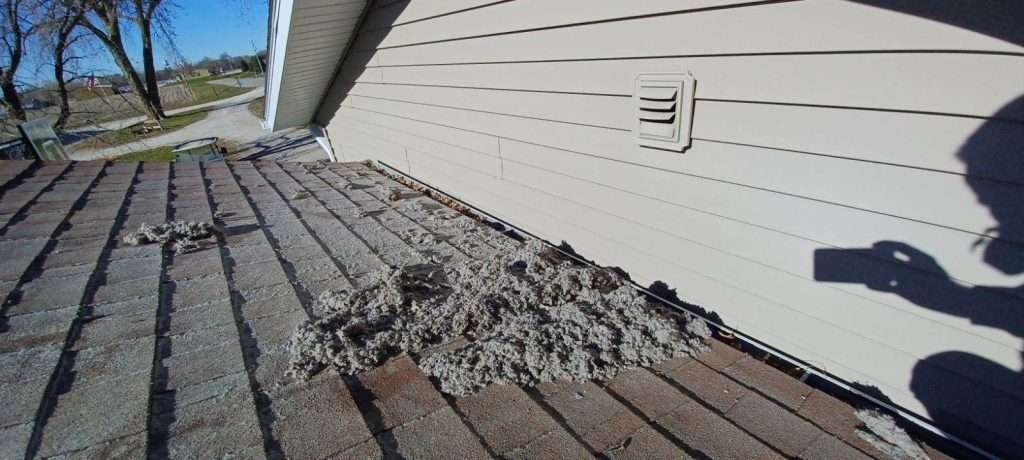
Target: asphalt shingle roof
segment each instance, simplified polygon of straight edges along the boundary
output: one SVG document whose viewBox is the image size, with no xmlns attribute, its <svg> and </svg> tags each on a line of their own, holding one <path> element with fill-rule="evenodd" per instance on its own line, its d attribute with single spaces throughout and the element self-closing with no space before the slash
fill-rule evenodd
<svg viewBox="0 0 1024 460">
<path fill-rule="evenodd" d="M 415 364 L 419 356 L 402 356 L 357 377 L 326 371 L 306 383 L 286 377 L 288 337 L 297 324 L 319 314 L 311 301 L 325 290 L 358 287 L 369 273 L 398 253 L 437 252 L 448 258 L 485 258 L 515 243 L 484 225 L 440 225 L 447 220 L 471 219 L 360 164 L 246 162 L 196 163 L 53 163 L 3 162 L 0 167 L 0 367 L 0 452 L 4 458 L 378 458 L 760 458 L 864 458 L 882 456 L 857 436 L 851 407 L 717 341 L 708 354 L 627 372 L 608 382 L 556 382 L 529 388 L 494 385 L 470 397 L 443 396 Z M 129 246 L 119 237 L 143 224 L 170 220 L 214 221 L 225 229 L 224 237 L 203 250 L 178 256 L 155 245 Z M 425 247 L 413 234 L 434 233 L 443 242 Z M 393 189 L 402 190 L 400 201 L 389 200 Z M 423 206 L 398 206 L 413 199 Z"/>
</svg>

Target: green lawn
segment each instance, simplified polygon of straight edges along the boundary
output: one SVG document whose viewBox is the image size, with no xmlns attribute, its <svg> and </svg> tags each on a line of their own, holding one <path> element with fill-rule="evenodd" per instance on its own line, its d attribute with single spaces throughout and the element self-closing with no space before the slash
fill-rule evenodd
<svg viewBox="0 0 1024 460">
<path fill-rule="evenodd" d="M 245 78 L 251 78 L 258 77 L 259 73 L 255 71 L 248 71 L 239 73 L 225 76 L 223 75 L 219 75 L 212 79 L 216 80 L 226 79 Z"/>
<path fill-rule="evenodd" d="M 165 134 L 177 130 L 206 118 L 208 111 L 202 110 L 170 116 L 162 121 L 163 130 L 141 131 L 142 123 L 117 130 L 109 131 L 82 141 L 81 146 L 85 148 L 100 148 L 119 145 Z"/>
<path fill-rule="evenodd" d="M 185 82 L 195 95 L 195 99 L 187 104 L 186 106 L 201 104 L 231 97 L 254 90 L 256 88 L 246 87 L 228 86 L 209 83 L 210 77 L 202 77 Z"/>
<path fill-rule="evenodd" d="M 250 112 L 257 118 L 262 120 L 264 116 L 265 102 L 265 98 L 261 97 L 256 99 L 249 103 L 247 107 Z"/>
<path fill-rule="evenodd" d="M 115 161 L 175 161 L 175 156 L 173 152 L 173 146 L 164 146 L 130 153 L 113 159 Z"/>
</svg>

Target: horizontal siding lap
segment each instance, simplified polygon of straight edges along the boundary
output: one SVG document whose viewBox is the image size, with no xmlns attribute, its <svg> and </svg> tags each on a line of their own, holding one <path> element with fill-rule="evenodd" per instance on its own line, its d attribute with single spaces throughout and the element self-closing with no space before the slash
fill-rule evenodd
<svg viewBox="0 0 1024 460">
<path fill-rule="evenodd" d="M 893 294 L 871 290 L 860 284 L 829 284 L 815 282 L 815 250 L 835 248 L 823 243 L 736 221 L 630 193 L 626 190 L 613 188 L 575 178 L 559 172 L 551 172 L 522 162 L 523 156 L 551 154 L 535 147 L 515 142 L 506 142 L 503 147 L 504 178 L 537 188 L 552 189 L 556 195 L 578 197 L 595 206 L 607 204 L 619 216 L 668 234 L 689 240 L 720 252 L 719 257 L 737 257 L 797 277 L 818 287 L 820 296 L 833 296 L 831 306 L 844 309 L 822 314 L 823 318 L 856 319 L 851 314 L 867 314 L 875 323 L 869 329 L 880 338 L 896 336 L 892 327 L 902 328 L 906 322 L 926 320 L 949 326 L 970 334 L 954 342 L 968 349 L 983 347 L 1006 365 L 1017 365 L 1020 342 L 1016 337 L 1002 330 L 977 329 L 966 319 L 924 309 Z M 890 277 L 929 286 L 934 296 L 957 300 L 962 285 L 938 276 L 859 256 L 848 256 L 849 269 L 865 279 Z M 1009 312 L 1021 299 L 994 292 L 974 292 L 974 300 L 991 308 Z M 855 295 L 857 299 L 844 299 L 831 290 L 836 290 Z M 813 301 L 805 300 L 802 304 L 821 305 L 828 299 L 818 298 Z M 978 343 L 978 337 L 1001 345 L 997 347 Z M 921 348 L 918 353 L 932 353 L 934 348 Z M 854 306 L 864 310 L 858 313 L 847 309 Z M 680 187 L 678 191 L 683 195 L 691 189 Z M 559 188 L 574 188 L 573 194 Z M 619 167 L 618 174 L 629 174 Z"/>
<path fill-rule="evenodd" d="M 976 236 L 862 210 L 840 207 L 812 200 L 801 200 L 769 190 L 753 189 L 673 172 L 679 162 L 689 161 L 688 157 L 668 152 L 650 150 L 635 158 L 621 157 L 625 164 L 601 163 L 616 160 L 561 151 L 550 152 L 544 159 L 549 164 L 565 164 L 563 171 L 588 171 L 595 182 L 610 184 L 654 198 L 683 204 L 712 213 L 838 246 L 868 247 L 880 238 L 911 242 L 949 265 L 945 268 L 956 278 L 980 284 L 1000 284 L 1003 275 L 978 261 L 978 255 L 967 251 L 977 240 Z M 388 124 L 401 123 L 406 118 L 480 132 L 494 126 L 515 127 L 509 122 L 502 122 L 469 112 L 394 103 L 355 97 L 347 101 L 345 105 L 394 117 Z M 585 133 L 586 129 L 515 120 L 523 125 L 517 132 L 531 132 L 540 145 L 559 136 L 567 136 L 597 145 L 622 145 L 619 141 Z M 646 157 L 648 167 L 635 169 L 632 175 L 643 174 L 643 180 L 629 181 L 615 172 L 619 168 L 643 165 L 638 161 Z M 860 225 L 820 225 L 819 222 L 853 222 Z M 490 133 L 514 140 L 508 131 Z M 863 232 L 863 228 L 875 229 L 875 233 Z M 1010 246 L 1006 251 L 1021 251 Z M 686 194 L 679 193 L 685 188 Z"/>
<path fill-rule="evenodd" d="M 726 279 L 704 279 L 678 286 L 687 293 L 687 299 L 705 300 L 719 304 L 725 299 L 734 306 L 730 315 L 743 318 L 742 330 L 781 346 L 798 341 L 802 346 L 784 348 L 812 359 L 824 354 L 829 357 L 819 362 L 823 368 L 852 381 L 895 382 L 895 387 L 910 387 L 910 368 L 923 372 L 934 367 L 928 362 L 920 362 L 912 357 L 845 331 L 833 328 L 763 298 L 752 292 L 746 292 L 750 297 L 743 300 L 744 286 L 732 283 L 732 276 Z M 554 220 L 541 228 L 554 228 L 557 241 L 566 235 L 575 247 L 588 253 L 624 250 L 628 255 L 616 256 L 620 261 L 639 255 L 642 259 L 632 266 L 651 266 L 654 256 L 627 245 L 587 244 L 595 236 L 591 232 L 596 228 L 604 229 L 614 226 L 608 221 L 592 222 L 586 210 L 566 206 L 558 197 L 535 196 L 521 188 L 510 186 L 507 180 L 467 192 L 467 196 L 481 196 L 482 188 L 500 195 L 499 200 L 489 203 L 483 209 L 511 209 L 510 201 L 524 200 L 525 213 L 513 213 L 512 220 L 533 224 L 540 220 Z M 1020 400 L 983 389 L 987 383 L 984 378 L 965 379 L 947 373 L 940 376 L 947 381 L 960 380 L 965 388 L 971 387 L 983 394 L 987 394 L 1013 410 L 1023 408 Z M 888 395 L 898 400 L 907 400 L 907 409 L 920 411 L 921 406 L 903 391 L 893 391 L 889 385 L 877 385 Z M 658 276 L 672 276 L 673 280 L 690 280 L 694 278 L 685 270 L 662 266 Z M 416 157 L 410 157 L 411 168 L 422 176 L 427 165 L 438 166 L 437 158 L 417 162 Z M 966 413 L 960 414 L 974 423 L 984 423 L 988 414 Z M 470 171 L 457 171 L 457 179 L 448 178 L 438 181 L 447 185 L 454 180 L 469 180 Z M 845 366 L 865 370 L 869 374 L 861 378 L 857 373 L 844 373 Z M 550 205 L 541 210 L 531 209 L 530 204 L 542 200 Z M 1005 426 L 992 428 L 1005 436 L 1015 435 Z M 565 221 L 563 216 L 571 216 L 578 227 Z M 676 256 L 672 258 L 685 265 L 687 260 Z M 811 346 L 817 346 L 817 352 L 809 352 Z M 539 233 L 550 238 L 550 232 Z M 856 347 L 840 345 L 857 343 Z"/>
<path fill-rule="evenodd" d="M 348 93 L 356 95 L 460 108 L 582 124 L 629 130 L 633 119 L 632 100 L 625 97 L 606 97 L 572 94 L 549 94 L 533 92 L 518 92 L 424 86 L 390 85 L 356 84 Z"/>
<path fill-rule="evenodd" d="M 909 384 L 909 375 L 899 372 L 916 366 L 930 368 L 929 363 L 920 363 L 911 357 L 867 340 L 857 347 L 844 347 L 835 354 L 831 348 L 811 345 L 817 339 L 837 343 L 850 343 L 858 340 L 847 333 L 785 311 L 786 306 L 778 305 L 738 285 L 732 285 L 675 264 L 683 259 L 674 256 L 669 263 L 660 250 L 657 255 L 646 253 L 635 247 L 593 232 L 595 228 L 605 228 L 610 225 L 607 221 L 596 225 L 589 222 L 586 209 L 565 208 L 558 197 L 534 197 L 529 189 L 524 189 L 508 182 L 482 178 L 472 171 L 448 164 L 443 158 L 417 154 L 411 150 L 406 171 L 431 184 L 444 184 L 444 190 L 470 203 L 495 212 L 498 216 L 521 225 L 530 231 L 554 241 L 569 240 L 578 249 L 588 254 L 616 253 L 616 261 L 638 269 L 631 272 L 635 279 L 645 284 L 656 279 L 672 279 L 688 301 L 707 305 L 724 301 L 736 305 L 736 320 L 730 324 L 797 355 L 834 374 L 854 382 L 870 382 L 889 396 L 904 403 L 905 408 L 923 413 L 923 407 L 905 389 Z M 374 158 L 375 146 L 358 145 L 360 157 Z M 552 201 L 553 206 L 538 209 L 534 204 L 540 200 Z M 1003 398 L 1003 403 L 1011 407 L 1020 406 L 1020 400 Z M 889 366 L 874 366 L 882 356 Z M 873 371 L 870 375 L 861 373 L 856 366 Z M 401 168 L 395 161 L 384 160 L 393 166 Z M 792 334 L 793 329 L 812 333 Z M 976 389 L 985 385 L 980 382 L 975 382 Z M 569 215 L 574 216 L 571 221 L 564 219 Z M 956 379 L 948 374 L 943 378 Z M 884 382 L 895 382 L 894 387 Z"/>
<path fill-rule="evenodd" d="M 341 145 L 356 149 L 358 151 L 367 153 L 367 156 L 352 160 L 367 159 L 381 160 L 400 168 L 404 167 L 408 168 L 408 163 L 405 149 L 392 143 L 383 142 L 352 127 L 343 125 L 340 131 L 339 140 Z"/>
<path fill-rule="evenodd" d="M 692 137 L 703 139 L 790 150 L 937 170 L 965 175 L 967 166 L 956 155 L 967 138 L 984 126 L 992 136 L 997 134 L 1009 144 L 1024 143 L 1024 124 L 1007 121 L 993 121 L 982 119 L 909 113 L 768 104 L 754 104 L 712 100 L 702 100 L 698 97 L 694 112 Z M 396 84 L 381 85 L 368 81 L 376 77 L 367 77 L 350 89 L 349 94 L 408 102 L 436 105 L 625 130 L 632 130 L 633 114 L 632 98 L 623 96 L 593 96 L 582 94 L 552 94 L 529 91 L 512 91 Z M 991 178 L 1002 180 L 1022 180 L 1014 170 L 992 168 L 982 173 Z M 1013 157 L 1015 152 L 997 151 L 985 154 Z M 1016 158 L 1006 158 L 1001 164 L 1024 161 Z M 930 132 L 924 139 L 914 133 Z M 841 144 L 834 141 L 839 137 L 845 139 Z"/>
<path fill-rule="evenodd" d="M 340 122 L 348 124 L 350 129 L 363 134 L 381 139 L 386 139 L 390 142 L 400 145 L 404 148 L 420 151 L 443 157 L 447 161 L 495 178 L 501 178 L 501 166 L 500 161 L 497 157 L 484 155 L 449 144 L 416 137 L 400 131 L 363 122 L 353 117 L 341 117 Z"/>
<path fill-rule="evenodd" d="M 836 295 L 830 291 L 836 289 L 853 294 L 856 298 L 843 297 L 839 300 L 823 298 L 805 299 L 802 304 L 827 305 L 843 305 L 840 309 L 827 313 L 826 318 L 855 320 L 849 315 L 865 315 L 864 321 L 872 317 L 870 332 L 880 340 L 900 335 L 894 327 L 899 328 L 911 321 L 908 315 L 957 329 L 956 333 L 946 332 L 941 335 L 953 337 L 946 342 L 948 346 L 959 346 L 984 352 L 985 356 L 996 357 L 1000 363 L 1010 366 L 1018 362 L 1019 339 L 1001 330 L 975 328 L 968 320 L 951 318 L 943 313 L 923 309 L 899 297 L 867 289 L 858 285 L 829 287 L 814 283 L 813 252 L 830 247 L 822 243 L 776 232 L 756 225 L 745 224 L 705 212 L 699 212 L 642 196 L 635 196 L 627 191 L 587 186 L 570 191 L 557 191 L 557 196 L 584 197 L 594 203 L 601 203 L 637 222 L 645 222 L 670 235 L 677 235 L 731 256 L 745 258 L 786 274 L 802 278 L 819 290 L 820 295 Z M 542 176 L 534 186 L 550 188 L 585 182 L 562 174 L 553 176 L 541 169 L 532 169 L 513 178 L 512 171 L 523 171 L 513 163 L 573 171 L 607 171 L 616 178 L 601 179 L 608 183 L 623 182 L 622 177 L 633 177 L 626 181 L 655 184 L 667 181 L 648 174 L 641 177 L 631 176 L 629 167 L 610 168 L 601 166 L 597 160 L 580 159 L 574 164 L 558 153 L 520 142 L 508 141 L 503 150 L 505 162 L 503 179 L 529 181 L 531 176 Z M 865 261 L 860 269 L 868 273 L 905 279 L 919 279 L 922 284 L 932 286 L 937 297 L 956 299 L 955 290 L 947 294 L 942 292 L 953 287 L 915 270 L 894 271 L 888 262 Z M 1021 299 L 990 292 L 975 292 L 977 301 L 993 308 L 1012 311 Z M 677 197 L 708 195 L 721 198 L 722 194 L 703 190 L 699 183 L 691 189 L 676 180 L 674 184 Z M 933 335 L 929 332 L 912 345 L 924 357 L 934 350 L 926 344 Z M 342 123 L 370 117 L 346 110 Z M 765 205 L 750 197 L 735 196 L 730 201 Z M 398 141 L 394 131 L 378 131 L 377 135 Z M 424 138 L 401 136 L 402 141 L 423 143 Z M 400 120 L 378 120 L 390 126 L 400 126 Z M 977 340 L 981 337 L 1001 345 L 993 347 Z M 418 143 L 406 143 L 408 149 L 418 149 Z M 435 156 L 451 157 L 433 150 Z M 650 215 L 658 215 L 659 219 L 650 219 Z"/>
<path fill-rule="evenodd" d="M 984 261 L 976 242 L 997 246 L 1008 257 L 1024 257 L 1019 235 L 989 232 L 997 223 L 977 196 L 1020 196 L 1024 184 L 1014 146 L 1024 143 L 1024 113 L 1004 110 L 1024 92 L 1024 45 L 935 20 L 851 1 L 753 2 L 702 0 L 687 3 L 659 0 L 634 4 L 608 0 L 520 1 L 450 0 L 389 2 L 372 9 L 318 115 L 344 160 L 377 159 L 554 242 L 564 241 L 601 264 L 623 266 L 638 282 L 667 281 L 683 298 L 720 314 L 727 324 L 847 380 L 874 385 L 905 408 L 923 414 L 953 410 L 973 424 L 986 424 L 982 408 L 998 404 L 1024 411 L 1024 387 L 929 357 L 950 351 L 974 354 L 1013 372 L 1020 372 L 1023 292 L 999 287 L 1020 284 Z M 697 80 L 692 147 L 683 154 L 638 147 L 632 136 L 634 79 L 637 73 L 691 71 Z M 979 389 L 964 400 L 922 405 L 916 373 Z M 304 58 L 295 61 L 302 89 L 316 85 L 318 31 L 298 47 Z M 888 241 L 904 242 L 937 260 L 897 261 L 874 245 Z M 830 254 L 849 282 L 831 282 L 819 254 Z M 957 157 L 966 146 L 987 159 L 980 168 Z M 894 279 L 911 288 L 899 296 L 876 282 Z M 995 422 L 989 429 L 1013 439 L 1013 429 Z M 999 218 L 1024 219 L 1018 206 Z M 305 102 L 301 90 L 289 95 Z"/>
<path fill-rule="evenodd" d="M 512 222 L 520 222 L 527 229 L 553 241 L 569 240 L 575 248 L 587 254 L 608 253 L 610 247 L 617 249 L 615 262 L 635 260 L 627 266 L 639 267 L 630 274 L 638 281 L 645 284 L 670 276 L 672 280 L 693 280 L 682 284 L 672 284 L 682 291 L 686 300 L 705 306 L 720 304 L 726 299 L 736 305 L 726 317 L 726 323 L 778 345 L 781 336 L 791 334 L 784 342 L 798 343 L 804 357 L 822 357 L 818 361 L 826 369 L 853 381 L 883 381 L 909 385 L 910 376 L 899 370 L 911 369 L 918 361 L 907 354 L 820 321 L 748 290 L 733 281 L 731 276 L 724 279 L 709 276 L 703 268 L 693 266 L 693 260 L 708 260 L 680 257 L 678 245 L 658 248 L 654 252 L 635 246 L 643 238 L 631 237 L 628 244 L 608 234 L 625 235 L 614 222 L 600 217 L 593 221 L 594 210 L 572 205 L 553 195 L 541 194 L 505 181 L 497 182 L 473 176 L 474 172 L 445 163 L 441 158 L 425 156 L 418 158 L 410 154 L 410 167 L 414 175 L 432 184 L 442 183 L 457 196 L 488 210 L 502 209 L 498 214 Z M 818 347 L 816 352 L 810 352 L 812 345 L 823 339 L 837 343 L 861 343 L 857 350 L 846 347 Z M 872 366 L 881 355 L 894 366 L 881 369 Z M 870 369 L 868 374 L 843 372 L 849 369 Z M 460 181 L 474 184 L 467 190 L 456 186 Z M 531 204 L 538 202 L 550 203 L 541 210 Z M 792 338 L 791 328 L 803 331 L 802 335 Z M 655 262 L 664 256 L 673 262 Z M 653 266 L 660 269 L 653 272 L 646 271 Z M 888 387 L 895 393 L 907 393 Z M 484 201 L 489 194 L 495 198 Z M 572 216 L 571 223 L 565 216 Z M 780 318 L 786 318 L 784 326 Z"/>
<path fill-rule="evenodd" d="M 615 210 L 616 217 L 629 220 L 634 225 L 650 226 L 654 230 L 701 245 L 721 253 L 718 257 L 735 257 L 803 280 L 805 294 L 812 297 L 786 303 L 820 305 L 817 315 L 824 321 L 836 321 L 839 326 L 846 320 L 852 321 L 863 315 L 861 323 L 870 323 L 866 329 L 878 340 L 900 335 L 899 329 L 909 322 L 925 320 L 944 325 L 935 331 L 926 329 L 917 341 L 909 340 L 904 344 L 923 357 L 936 351 L 930 341 L 936 334 L 951 337 L 945 345 L 975 350 L 987 356 L 997 356 L 1001 363 L 1011 366 L 1019 360 L 1019 342 L 1014 336 L 996 330 L 979 336 L 969 321 L 922 309 L 898 297 L 869 290 L 861 285 L 831 286 L 814 282 L 814 250 L 823 249 L 823 243 L 741 223 L 676 205 L 572 177 L 573 172 L 604 170 L 611 176 L 628 177 L 621 182 L 659 183 L 658 178 L 631 176 L 630 169 L 582 159 L 574 164 L 559 156 L 559 152 L 508 140 L 503 148 L 504 165 L 502 178 L 535 188 L 549 190 L 557 196 L 574 197 Z M 407 149 L 422 149 L 426 139 L 400 134 L 393 129 L 378 126 L 374 135 L 404 144 Z M 919 279 L 922 284 L 934 286 L 937 296 L 955 298 L 953 293 L 943 294 L 944 285 L 935 277 L 911 270 L 900 274 L 899 278 Z M 1010 310 L 1019 299 L 993 293 L 984 302 L 994 308 L 1001 304 Z M 755 273 L 762 277 L 748 280 L 754 283 L 768 275 L 781 280 L 770 285 L 793 284 L 800 288 L 801 282 L 762 270 Z M 890 264 L 866 260 L 860 270 L 888 272 Z M 358 120 L 359 114 L 348 111 L 342 123 L 367 124 Z M 701 192 L 676 183 L 678 197 Z M 427 149 L 434 155 L 452 161 L 449 152 Z M 564 163 L 567 173 L 551 172 L 543 168 L 560 168 Z M 802 289 L 780 289 L 785 296 Z M 856 297 L 849 297 L 833 291 L 842 291 Z M 957 330 L 940 332 L 946 326 Z M 392 126 L 398 123 L 382 120 Z M 977 340 L 986 337 L 984 344 Z M 655 214 L 659 219 L 648 219 Z M 463 166 L 467 163 L 453 161 Z"/>
<path fill-rule="evenodd" d="M 365 124 L 383 127 L 399 132 L 415 136 L 416 139 L 455 147 L 493 158 L 498 158 L 500 154 L 497 137 L 484 134 L 475 133 L 457 128 L 450 128 L 429 123 L 373 112 L 346 107 L 341 107 L 338 112 L 339 115 Z"/>
<path fill-rule="evenodd" d="M 436 85 L 538 91 L 554 91 L 631 96 L 635 75 L 642 72 L 691 72 L 697 80 L 696 97 L 708 99 L 836 106 L 912 111 L 926 111 L 982 117 L 992 116 L 1008 102 L 1021 94 L 1020 81 L 1024 80 L 1024 60 L 1019 56 L 929 53 L 859 53 L 855 54 L 811 54 L 569 61 L 380 67 L 384 83 Z M 953 88 L 962 97 L 949 97 Z"/>
<path fill-rule="evenodd" d="M 507 0 L 445 0 L 415 1 L 401 0 L 374 3 L 375 7 L 368 16 L 365 27 L 367 31 L 372 31 L 390 28 L 393 24 L 402 24 L 414 21 L 419 21 L 437 16 L 479 7 L 501 3 Z"/>
<path fill-rule="evenodd" d="M 523 33 L 378 50 L 380 65 L 396 65 L 628 57 L 856 51 L 948 50 L 983 52 L 1024 53 L 1024 47 L 952 26 L 907 15 L 893 14 L 883 9 L 853 3 L 823 0 L 811 2 L 791 2 L 604 23 Z"/>
<path fill-rule="evenodd" d="M 683 2 L 676 0 L 647 0 L 643 2 L 602 1 L 586 0 L 562 0 L 555 2 L 548 0 L 518 0 L 425 21 L 391 27 L 378 48 L 401 46 L 428 41 L 448 40 L 466 37 L 495 34 L 613 19 L 683 11 L 750 3 L 750 0 L 694 0 Z M 372 21 L 378 25 L 385 21 Z"/>
<path fill-rule="evenodd" d="M 494 135 L 631 163 L 815 199 L 959 229 L 980 236 L 994 224 L 986 209 L 976 205 L 975 195 L 961 177 L 927 171 L 759 148 L 710 142 L 694 141 L 694 147 L 683 156 L 638 147 L 628 132 L 549 122 L 493 114 L 367 98 L 354 95 L 347 99 L 346 104 Z M 993 182 L 980 185 L 1009 194 L 1019 193 L 1020 187 Z M 935 196 L 944 196 L 942 201 L 933 200 Z"/>
</svg>

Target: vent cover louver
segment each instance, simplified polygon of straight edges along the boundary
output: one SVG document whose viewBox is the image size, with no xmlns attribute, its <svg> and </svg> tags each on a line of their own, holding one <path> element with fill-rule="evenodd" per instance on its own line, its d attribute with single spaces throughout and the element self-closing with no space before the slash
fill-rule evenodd
<svg viewBox="0 0 1024 460">
<path fill-rule="evenodd" d="M 636 121 L 634 133 L 638 143 L 643 146 L 682 151 L 689 146 L 693 108 L 694 80 L 692 76 L 687 74 L 642 74 L 637 77 L 634 98 L 636 110 Z"/>
</svg>

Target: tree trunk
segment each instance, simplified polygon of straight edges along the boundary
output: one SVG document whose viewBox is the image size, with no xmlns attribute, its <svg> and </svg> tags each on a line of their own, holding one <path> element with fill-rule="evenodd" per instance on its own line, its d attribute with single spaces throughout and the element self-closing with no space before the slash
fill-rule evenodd
<svg viewBox="0 0 1024 460">
<path fill-rule="evenodd" d="M 160 120 L 164 118 L 162 110 L 154 104 L 149 95 L 142 80 L 131 64 L 130 59 L 122 46 L 109 46 L 108 48 L 118 66 L 128 78 L 134 93 L 139 97 L 148 116 L 154 120 Z"/>
<path fill-rule="evenodd" d="M 69 97 L 64 76 L 64 50 L 66 46 L 64 43 L 59 43 L 55 49 L 54 56 L 54 75 L 57 86 L 59 99 L 58 103 L 59 107 L 59 114 L 54 126 L 54 130 L 62 131 L 70 115 Z"/>
<path fill-rule="evenodd" d="M 142 51 L 144 71 L 144 77 L 147 91 L 150 101 L 149 101 L 163 117 L 164 115 L 154 63 L 150 20 L 139 16 L 137 22 L 140 31 L 142 40 Z"/>
<path fill-rule="evenodd" d="M 10 116 L 20 121 L 26 121 L 27 117 L 16 86 L 16 75 L 22 58 L 25 36 L 31 33 L 22 30 L 19 16 L 18 3 L 7 0 L 4 6 L 4 12 L 6 24 L 5 28 L 9 28 L 3 40 L 7 53 L 8 62 L 6 68 L 0 68 L 0 88 Z M 12 35 L 10 39 L 6 36 L 8 32 Z"/>
<path fill-rule="evenodd" d="M 129 80 L 133 91 L 139 98 L 147 115 L 152 119 L 159 121 L 165 117 L 161 108 L 153 102 L 142 79 L 134 68 L 125 50 L 121 35 L 119 19 L 120 10 L 115 2 L 100 2 L 93 4 L 92 8 L 102 20 L 106 28 L 106 32 L 87 21 L 83 21 L 82 25 L 91 31 L 105 46 L 122 72 Z"/>
<path fill-rule="evenodd" d="M 12 75 L 5 73 L 0 79 L 0 87 L 10 115 L 17 120 L 22 121 L 26 121 L 26 114 L 23 106 Z"/>
</svg>

